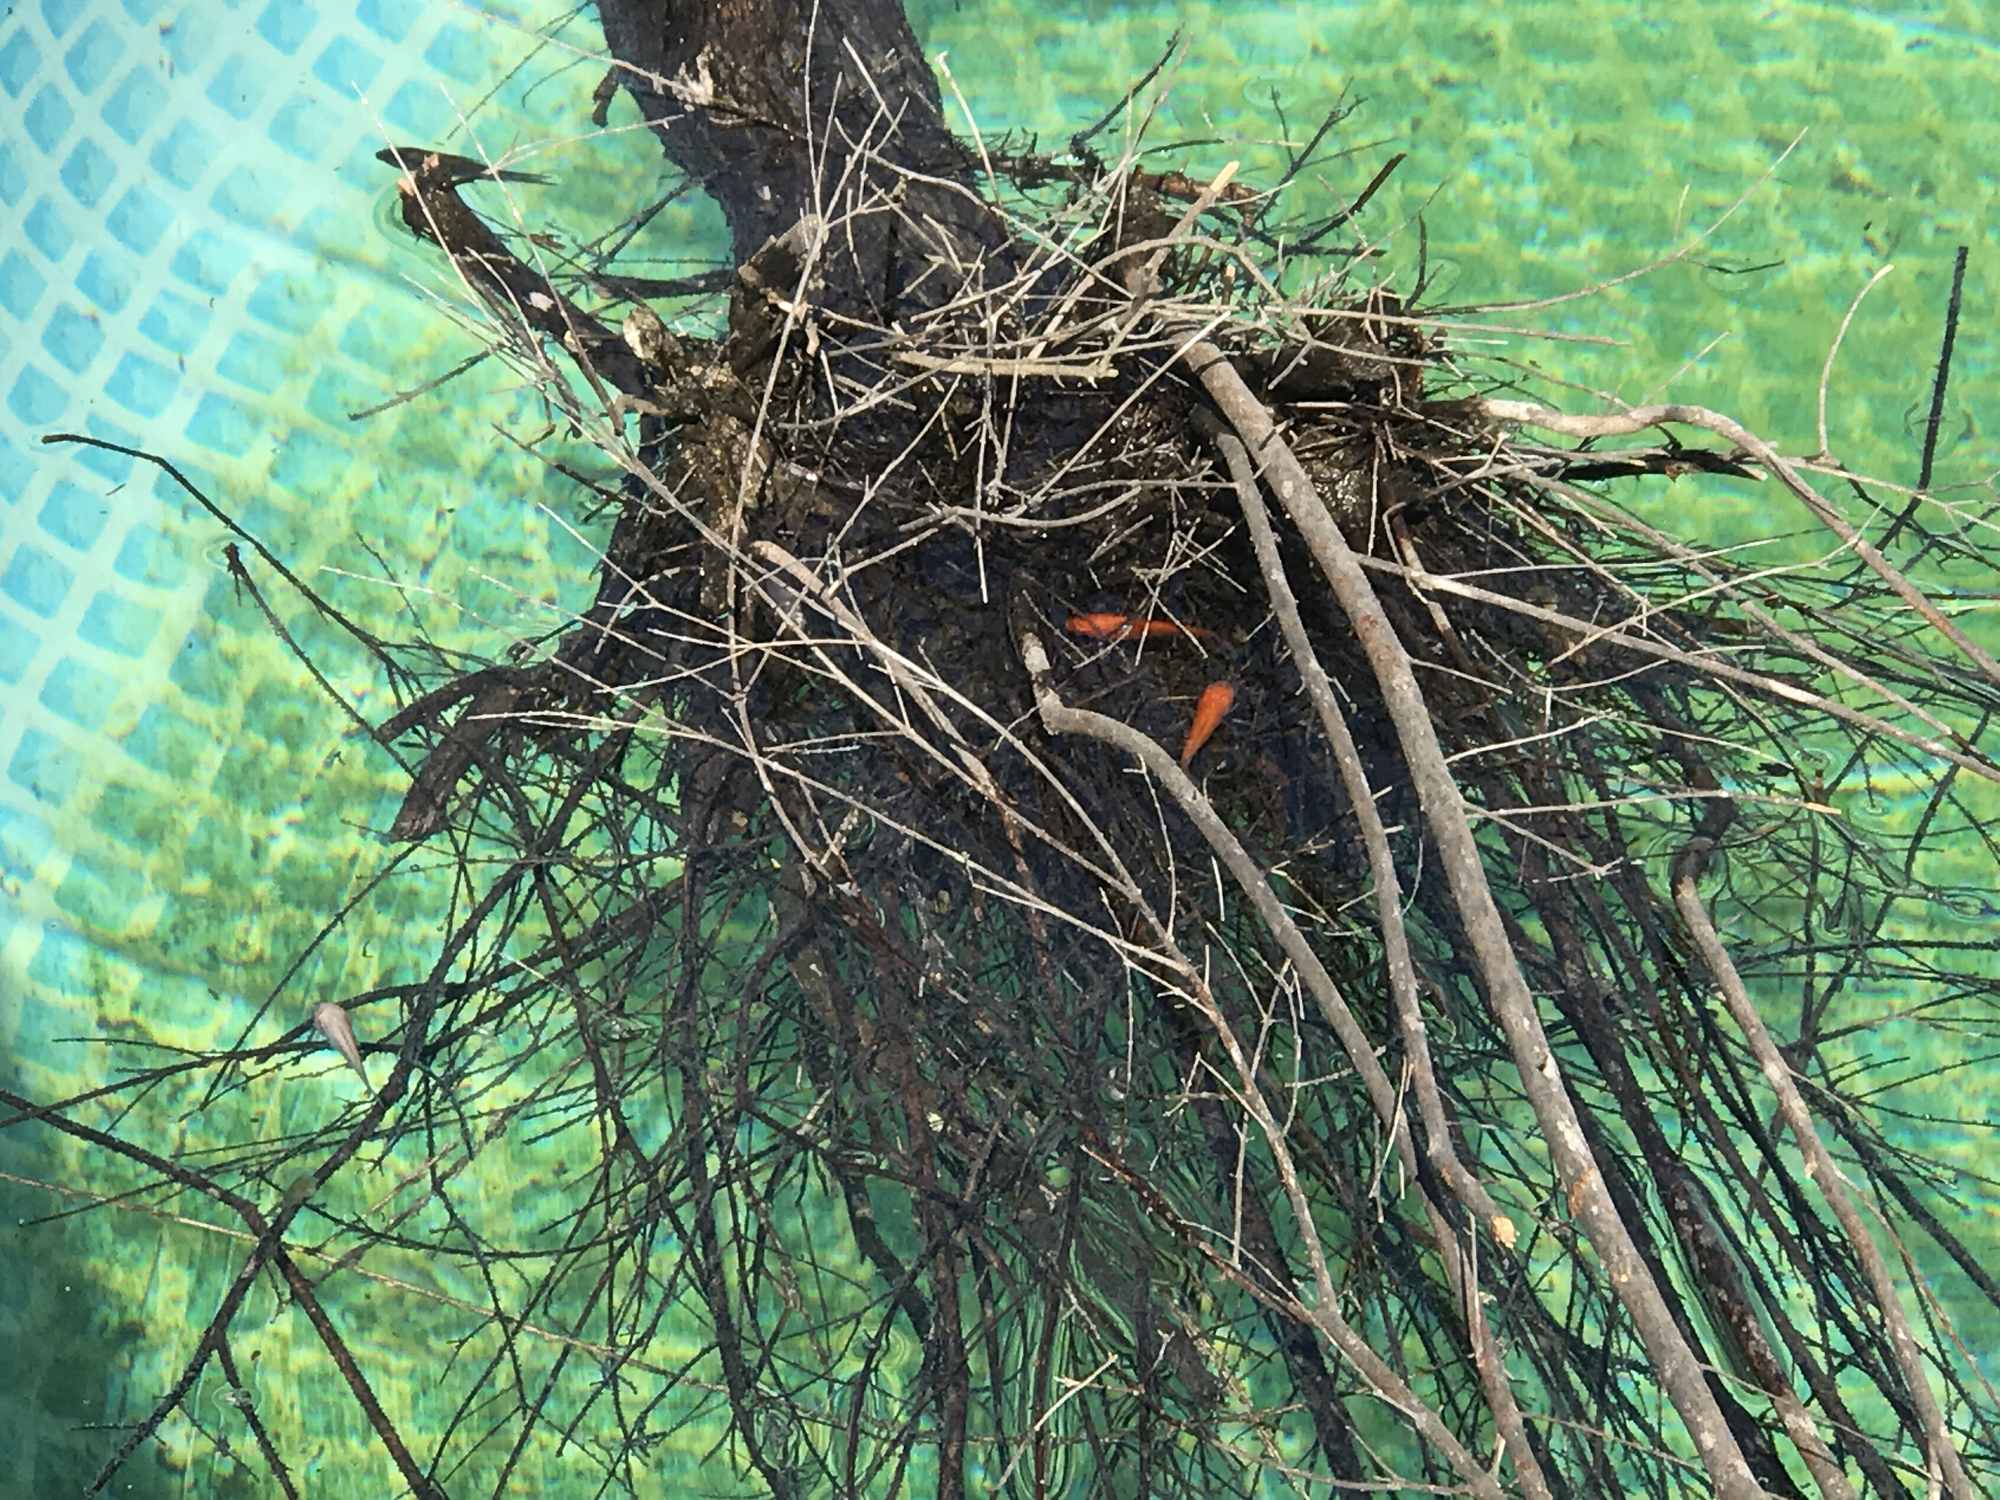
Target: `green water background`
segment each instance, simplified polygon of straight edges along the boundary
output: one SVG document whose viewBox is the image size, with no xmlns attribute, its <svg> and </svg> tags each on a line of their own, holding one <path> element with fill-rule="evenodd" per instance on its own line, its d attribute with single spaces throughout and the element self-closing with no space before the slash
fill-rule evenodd
<svg viewBox="0 0 2000 1500">
<path fill-rule="evenodd" d="M 411 613 L 440 638 L 476 648 L 545 627 L 590 595 L 590 546 L 565 487 L 475 422 L 532 423 L 533 409 L 497 370 L 474 371 L 445 405 L 414 404 L 358 426 L 345 413 L 434 374 L 473 348 L 401 280 L 440 286 L 437 264 L 387 223 L 387 174 L 367 159 L 384 135 L 442 140 L 452 110 L 377 88 L 366 105 L 330 86 L 307 97 L 343 123 L 327 132 L 325 200 L 300 192 L 302 152 L 249 154 L 211 200 L 217 227 L 120 310 L 186 398 L 171 425 L 119 396 L 122 364 L 62 340 L 65 276 L 88 313 L 91 256 L 115 249 L 116 224 L 83 213 L 61 254 L 32 235 L 18 253 L 44 287 L 8 312 L 41 335 L 9 375 L 0 472 L 15 515 L 42 518 L 0 556 L 9 632 L 54 629 L 49 567 L 96 592 L 65 638 L 7 678 L 36 690 L 11 705 L 0 838 L 0 1039 L 13 1086 L 49 1098 L 95 1082 L 134 1055 L 68 1037 L 212 1046 L 231 1041 L 321 923 L 386 857 L 374 836 L 401 795 L 400 772 L 345 737 L 346 726 L 220 574 L 218 528 L 145 473 L 30 446 L 41 429 L 101 421 L 185 461 L 278 553 L 365 618 Z M 1795 452 L 1813 449 L 1820 362 L 1847 303 L 1885 260 L 1897 265 L 1861 308 L 1829 389 L 1830 446 L 1852 468 L 1910 481 L 1954 245 L 1975 247 L 1938 483 L 1984 499 L 1994 465 L 1993 234 L 2000 27 L 1981 6 L 1936 4 L 1880 16 L 1841 6 L 1550 6 L 932 5 L 911 12 L 984 130 L 1033 129 L 1052 142 L 1104 110 L 1180 28 L 1185 38 L 1158 135 L 1275 143 L 1274 91 L 1297 139 L 1343 93 L 1366 101 L 1341 132 L 1358 154 L 1305 188 L 1343 202 L 1391 150 L 1410 153 L 1363 226 L 1407 265 L 1424 212 L 1434 270 L 1451 301 L 1536 300 L 1574 292 L 1671 252 L 1745 193 L 1748 199 L 1701 254 L 1656 275 L 1504 321 L 1584 343 L 1495 334 L 1488 350 L 1549 373 L 1545 393 L 1578 405 L 1669 396 L 1721 407 Z M 17 1353 L 0 1404 L 0 1437 L 26 1495 L 73 1485 L 116 1438 L 76 1428 L 142 1411 L 178 1362 L 241 1254 L 210 1231 L 113 1210 L 35 1227 L 7 1243 L 0 1335 Z M 623 210 L 654 179 L 655 150 L 641 133 L 573 142 L 598 70 L 543 50 L 476 114 L 486 148 L 558 138 L 529 165 L 563 177 L 561 192 L 519 199 L 524 213 L 581 230 Z M 2000 1249 L 1978 1038 L 1890 1024 L 1861 1043 L 1907 1059 L 1894 1095 L 1924 1148 L 1963 1169 L 1952 1222 L 1974 1245 Z M 318 1435 L 314 1495 L 379 1494 L 387 1470 L 297 1318 L 266 1304 L 255 1336 L 261 1406 L 284 1430 Z M 419 873 L 390 887 L 307 963 L 259 1039 L 290 1025 L 316 999 L 412 974 L 439 917 L 439 887 Z M 52 74 L 105 22 L 158 32 L 166 97 L 222 78 L 195 34 L 234 35 L 252 11 L 47 5 L 0 30 L 0 83 L 23 35 Z M 331 1304 L 389 1398 L 418 1405 L 437 1374 L 427 1294 L 477 1291 L 402 1265 L 406 1286 L 329 1285 Z M 151 1143 L 193 1149 L 222 1132 L 274 1135 L 354 1104 L 358 1086 L 331 1063 L 274 1074 L 228 1119 L 187 1115 L 193 1098 L 155 1095 L 121 1125 Z M 422 53 L 467 105 L 531 49 L 523 30 L 456 12 L 422 28 Z M 1797 533 L 1801 522 L 1764 488 L 1657 496 L 1680 530 L 1734 544 Z M 181 1423 L 128 1473 L 134 1495 L 254 1493 L 253 1487 Z M 470 1172 L 496 1221 L 531 1222 L 561 1182 L 554 1162 L 497 1148 Z M 714 215 L 676 206 L 646 238 L 665 275 L 717 253 Z M 0 1139 L 0 1165 L 20 1177 L 84 1187 L 76 1153 L 18 1128 Z M 1199 145 L 1176 159 L 1200 173 L 1241 157 L 1246 181 L 1271 176 L 1279 147 Z M 1933 1270 L 1972 1350 L 1992 1348 L 2000 1328 L 1943 1267 Z M 733 1475 L 698 1468 L 706 1437 L 661 1449 L 655 1477 L 729 1489 Z M 114 557 L 59 524 L 93 501 L 128 524 Z M 367 714 L 384 712 L 380 686 L 358 662 L 335 678 Z M 52 1211 L 49 1194 L 0 1183 L 0 1209 L 17 1218 Z M 529 1466 L 521 1493 L 564 1494 L 563 1468 Z M 66 403 L 52 410 L 29 377 L 38 360 Z M 386 67 L 417 40 L 377 32 Z M 97 93 L 74 81 L 82 132 Z M 363 538 L 411 587 L 397 595 Z M 24 71 L 19 109 L 44 97 Z"/>
</svg>

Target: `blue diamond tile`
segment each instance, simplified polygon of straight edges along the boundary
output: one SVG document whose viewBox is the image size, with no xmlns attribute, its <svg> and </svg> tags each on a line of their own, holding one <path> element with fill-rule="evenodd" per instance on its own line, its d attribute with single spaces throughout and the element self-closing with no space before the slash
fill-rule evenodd
<svg viewBox="0 0 2000 1500">
<path fill-rule="evenodd" d="M 34 631 L 8 628 L 0 630 L 0 683 L 11 684 L 18 683 L 27 673 L 36 653 L 39 638 Z M 5 817 L 6 808 L 0 804 L 0 817 Z"/>
<path fill-rule="evenodd" d="M 317 17 L 312 8 L 295 0 L 274 0 L 260 16 L 256 24 L 257 32 L 275 48 L 287 54 L 294 52 L 310 34 Z"/>
<path fill-rule="evenodd" d="M 469 84 L 482 76 L 487 65 L 484 59 L 485 50 L 474 33 L 463 26 L 447 23 L 440 30 L 424 54 L 424 60 L 444 75 Z"/>
<path fill-rule="evenodd" d="M 162 290 L 139 322 L 139 332 L 163 349 L 178 355 L 192 349 L 211 316 L 203 305 L 170 290 Z"/>
<path fill-rule="evenodd" d="M 169 182 L 184 189 L 191 189 L 197 184 L 215 156 L 215 143 L 202 131 L 185 118 L 176 122 L 163 140 L 156 146 L 149 159 L 155 171 Z"/>
<path fill-rule="evenodd" d="M 160 612 L 110 591 L 103 591 L 91 599 L 77 633 L 85 640 L 115 654 L 131 657 L 142 655 L 158 633 L 161 617 Z"/>
<path fill-rule="evenodd" d="M 96 356 L 104 341 L 104 333 L 99 321 L 66 302 L 57 307 L 44 326 L 41 342 L 45 350 L 72 375 L 81 374 Z"/>
<path fill-rule="evenodd" d="M 84 760 L 60 740 L 38 729 L 30 729 L 23 734 L 8 768 L 8 777 L 18 786 L 39 801 L 58 804 L 68 801 L 78 785 Z"/>
<path fill-rule="evenodd" d="M 289 511 L 287 506 L 276 502 L 267 491 L 259 489 L 237 500 L 233 513 L 245 530 L 255 536 L 275 536 L 288 525 Z M 213 592 L 219 597 L 210 601 L 203 613 L 220 613 L 224 607 L 220 596 L 227 592 L 233 595 L 233 586 L 223 574 L 217 574 Z M 246 714 L 254 723 L 272 709 L 258 710 L 254 705 Z"/>
<path fill-rule="evenodd" d="M 130 296 L 132 267 L 125 257 L 112 257 L 93 249 L 86 256 L 76 278 L 77 289 L 101 310 L 115 314 L 123 309 Z"/>
<path fill-rule="evenodd" d="M 215 27 L 203 24 L 181 24 L 178 17 L 176 21 L 154 27 L 164 54 L 164 64 L 169 77 L 182 73 L 195 74 L 207 67 L 217 42 Z"/>
<path fill-rule="evenodd" d="M 365 90 L 379 73 L 382 63 L 380 56 L 370 49 L 346 37 L 336 37 L 322 52 L 313 65 L 313 73 L 342 99 L 352 99 L 358 90 Z"/>
<path fill-rule="evenodd" d="M 170 267 L 175 276 L 185 283 L 210 296 L 220 295 L 244 264 L 250 252 L 247 242 L 204 229 L 194 232 L 171 259 Z"/>
<path fill-rule="evenodd" d="M 356 10 L 357 18 L 363 26 L 390 41 L 400 41 L 409 33 L 412 9 L 400 0 L 359 0 Z"/>
<path fill-rule="evenodd" d="M 267 221 L 285 200 L 288 190 L 299 179 L 296 170 L 265 162 L 246 162 L 235 166 L 219 180 L 210 201 L 220 220 L 229 223 L 255 223 Z"/>
<path fill-rule="evenodd" d="M 244 330 L 232 337 L 217 363 L 217 371 L 224 378 L 268 395 L 282 383 L 286 375 L 286 363 L 283 346 L 258 333 Z"/>
<path fill-rule="evenodd" d="M 0 260 L 0 305 L 18 321 L 27 322 L 46 287 L 46 281 L 32 263 L 17 250 L 9 250 Z"/>
<path fill-rule="evenodd" d="M 161 588 L 176 588 L 187 576 L 188 566 L 177 541 L 164 535 L 149 525 L 140 524 L 129 529 L 113 566 L 119 575 L 134 583 Z"/>
<path fill-rule="evenodd" d="M 6 135 L 0 133 L 0 201 L 9 204 L 17 203 L 26 192 L 27 184 L 27 174 L 19 153 Z"/>
<path fill-rule="evenodd" d="M 158 72 L 148 65 L 141 65 L 125 77 L 106 100 L 102 114 L 105 123 L 128 144 L 135 143 L 159 120 L 168 106 L 168 90 Z"/>
<path fill-rule="evenodd" d="M 83 11 L 87 8 L 88 0 L 42 0 L 41 8 L 45 23 L 51 33 L 59 37 L 65 33 Z"/>
<path fill-rule="evenodd" d="M 246 307 L 249 314 L 268 326 L 294 334 L 303 333 L 314 326 L 327 308 L 323 298 L 315 294 L 317 289 L 298 277 L 272 276 L 265 279 L 247 300 Z"/>
<path fill-rule="evenodd" d="M 36 462 L 25 449 L 0 435 L 0 504 L 13 505 L 26 494 L 30 480 L 36 472 Z"/>
<path fill-rule="evenodd" d="M 307 163 L 319 163 L 330 145 L 325 125 L 325 104 L 323 99 L 301 94 L 288 99 L 274 114 L 269 127 L 270 138 L 283 149 Z"/>
<path fill-rule="evenodd" d="M 38 517 L 39 528 L 51 538 L 79 551 L 88 549 L 103 531 L 113 504 L 108 497 L 84 489 L 66 480 L 56 482 Z"/>
<path fill-rule="evenodd" d="M 213 451 L 239 457 L 248 450 L 256 439 L 258 431 L 250 416 L 232 401 L 212 392 L 202 398 L 186 427 L 186 436 L 190 440 Z"/>
<path fill-rule="evenodd" d="M 214 748 L 215 739 L 212 733 L 198 728 L 184 717 L 157 703 L 143 710 L 138 723 L 123 741 L 123 748 L 136 762 L 164 775 L 184 779 L 192 775 L 204 756 Z"/>
<path fill-rule="evenodd" d="M 101 85 L 123 55 L 124 46 L 116 31 L 101 19 L 93 22 L 65 55 L 64 61 L 69 77 L 81 92 L 87 93 Z"/>
<path fill-rule="evenodd" d="M 254 111 L 267 90 L 271 81 L 269 66 L 258 66 L 239 53 L 226 58 L 216 70 L 207 90 L 207 96 L 216 106 L 237 119 L 247 119 Z"/>
<path fill-rule="evenodd" d="M 53 154 L 64 142 L 74 118 L 74 112 L 58 87 L 50 83 L 38 91 L 23 113 L 22 122 L 29 139 L 46 154 Z"/>
<path fill-rule="evenodd" d="M 113 237 L 128 249 L 142 255 L 151 252 L 172 222 L 172 211 L 163 200 L 142 186 L 130 187 L 109 212 L 106 222 Z"/>
<path fill-rule="evenodd" d="M 23 225 L 28 238 L 50 261 L 59 261 L 67 254 L 74 237 L 68 218 L 52 199 L 43 196 L 29 211 Z"/>
<path fill-rule="evenodd" d="M 178 377 L 174 372 L 138 354 L 129 352 L 122 356 L 104 387 L 105 394 L 127 412 L 142 418 L 156 417 L 171 400 L 178 385 Z"/>
<path fill-rule="evenodd" d="M 357 361 L 377 369 L 388 369 L 394 362 L 393 350 L 408 336 L 398 330 L 408 326 L 395 310 L 385 306 L 358 308 L 345 322 L 338 340 L 340 350 Z"/>
<path fill-rule="evenodd" d="M 350 445 L 335 442 L 302 425 L 294 428 L 287 434 L 272 468 L 271 480 L 284 494 L 309 495 L 338 479 L 353 463 L 353 453 Z"/>
<path fill-rule="evenodd" d="M 455 122 L 449 105 L 435 86 L 412 81 L 401 86 L 383 109 L 383 117 L 393 136 L 412 142 L 424 142 L 437 138 Z"/>
<path fill-rule="evenodd" d="M 218 708 L 232 704 L 236 711 L 242 710 L 239 694 L 239 682 L 233 670 L 216 651 L 183 649 L 175 653 L 167 674 L 169 681 L 187 698 Z"/>
<path fill-rule="evenodd" d="M 86 138 L 79 142 L 61 168 L 61 176 L 65 186 L 75 200 L 85 208 L 94 209 L 116 181 L 116 168 L 110 157 L 95 141 Z"/>
<path fill-rule="evenodd" d="M 0 592 L 27 611 L 45 618 L 53 615 L 61 606 L 74 582 L 74 572 L 54 556 L 31 544 L 23 544 L 17 548 L 0 575 Z"/>
<path fill-rule="evenodd" d="M 37 367 L 31 365 L 22 369 L 8 395 L 8 408 L 23 425 L 32 429 L 51 425 L 69 408 L 69 395 L 61 385 Z"/>
<path fill-rule="evenodd" d="M 53 666 L 39 696 L 41 703 L 53 713 L 93 733 L 101 731 L 118 694 L 117 678 L 73 658 L 64 658 Z"/>
<path fill-rule="evenodd" d="M 309 414 L 330 426 L 346 425 L 348 412 L 373 403 L 382 397 L 380 384 L 365 386 L 352 374 L 336 369 L 327 369 L 316 377 L 306 393 L 302 404 Z"/>
<path fill-rule="evenodd" d="M 17 99 L 37 73 L 41 60 L 39 51 L 25 29 L 16 29 L 0 47 L 0 88 Z"/>
<path fill-rule="evenodd" d="M 57 848 L 50 828 L 42 819 L 22 809 L 0 807 L 0 872 L 17 879 L 28 878 L 39 863 Z"/>
</svg>

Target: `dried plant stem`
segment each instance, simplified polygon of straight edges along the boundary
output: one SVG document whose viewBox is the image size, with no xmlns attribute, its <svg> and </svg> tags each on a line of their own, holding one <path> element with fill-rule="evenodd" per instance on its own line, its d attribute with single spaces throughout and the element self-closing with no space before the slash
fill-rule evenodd
<svg viewBox="0 0 2000 1500">
<path fill-rule="evenodd" d="M 2000 662 L 1969 638 L 1936 605 L 1801 478 L 1795 467 L 1770 445 L 1727 416 L 1696 405 L 1664 404 L 1637 407 L 1626 412 L 1576 416 L 1525 402 L 1488 399 L 1481 406 L 1493 421 L 1520 423 L 1578 438 L 1621 436 L 1669 423 L 1705 429 L 1725 438 L 1763 465 L 1903 600 L 1974 663 L 1990 682 L 2000 686 Z"/>
<path fill-rule="evenodd" d="M 1608 644 L 1676 664 L 1773 699 L 1818 712 L 1859 729 L 1877 733 L 1937 757 L 1989 781 L 2000 782 L 2000 767 L 1936 738 L 1924 736 L 1773 675 L 1750 671 L 1718 658 L 1682 650 L 1667 643 L 1585 620 L 1452 577 L 1426 573 L 1421 581 L 1427 590 L 1454 595 L 1547 624 L 1575 635 L 1580 643 Z M 1829 666 L 1952 737 L 1963 739 L 1936 717 L 1874 679 L 1832 660 Z M 1362 568 L 1397 578 L 1414 578 L 1406 563 L 1360 556 L 1357 561 Z M 1783 639 L 1818 660 L 1826 655 L 1821 649 L 1774 624 L 1774 631 Z M 1754 618 L 1763 614 L 1745 601 L 1743 608 Z"/>
<path fill-rule="evenodd" d="M 1317 1301 L 1297 1307 L 1358 1370 L 1377 1393 L 1447 1458 L 1472 1494 L 1497 1500 L 1504 1495 L 1494 1478 L 1460 1442 L 1431 1406 L 1421 1400 L 1339 1313 L 1339 1300 L 1281 1124 L 1273 1115 L 1256 1080 L 1255 1069 L 1221 1011 L 1201 996 L 1198 977 L 1189 965 L 1196 1000 L 1240 1073 L 1242 1106 L 1264 1134 L 1313 1271 Z M 1027 633 L 1021 640 L 1022 658 L 1030 674 L 1042 723 L 1051 735 L 1080 735 L 1099 740 L 1137 758 L 1194 823 L 1316 995 L 1338 995 L 1330 975 L 1272 890 L 1262 871 L 1189 776 L 1156 741 L 1131 726 L 1109 716 L 1064 705 L 1054 686 L 1047 652 L 1038 637 Z M 1354 1057 L 1373 1057 L 1364 1035 L 1343 1004 L 1328 1014 Z M 1372 1096 L 1389 1082 L 1376 1062 L 1363 1073 Z M 1397 1111 L 1392 1097 L 1375 1099 L 1378 1113 L 1393 1122 Z M 1405 1134 L 1398 1132 L 1398 1146 L 1406 1148 Z"/>
<path fill-rule="evenodd" d="M 1480 1181 L 1456 1155 L 1432 1060 L 1403 913 L 1401 882 L 1362 759 L 1302 620 L 1247 451 L 1235 435 L 1218 430 L 1212 437 L 1230 472 L 1273 609 L 1306 690 L 1327 735 L 1367 853 L 1390 990 L 1425 1127 L 1427 1156 L 1457 1197 L 1487 1231 L 1511 1247 L 1513 1226 Z M 1465 1313 L 1478 1376 L 1525 1493 L 1535 1497 L 1549 1493 L 1465 1259 L 1442 1256 Z M 1311 987 L 1324 1012 L 1332 998 L 1315 985 Z M 1441 1243 L 1449 1243 L 1448 1230 L 1440 1223 Z"/>
<path fill-rule="evenodd" d="M 1809 1411 L 1790 1387 L 1780 1385 L 1767 1391 L 1780 1418 L 1821 1494 L 1828 1500 L 1858 1500 L 1857 1495 L 1815 1425 Z"/>
<path fill-rule="evenodd" d="M 1874 1294 L 1898 1366 L 1925 1431 L 1928 1463 L 1954 1500 L 1973 1500 L 1975 1493 L 1949 1435 L 1888 1266 L 1844 1183 L 1839 1167 L 1819 1137 L 1790 1068 L 1764 1024 L 1698 893 L 1697 880 L 1713 844 L 1704 836 L 1691 842 L 1675 859 L 1672 876 L 1674 901 L 1715 981 L 1718 990 L 1777 1099 L 1780 1112 L 1807 1164 L 1807 1174 L 1817 1185 L 1840 1224 Z"/>
<path fill-rule="evenodd" d="M 1182 345 L 1180 355 L 1261 465 L 1263 478 L 1304 539 L 1349 621 L 1377 680 L 1428 823 L 1442 853 L 1445 874 L 1474 959 L 1567 1192 L 1567 1202 L 1604 1263 L 1606 1280 L 1628 1312 L 1670 1399 L 1686 1424 L 1718 1493 L 1727 1500 L 1761 1500 L 1764 1495 L 1629 1231 L 1620 1217 L 1576 1115 L 1486 877 L 1481 852 L 1408 655 L 1377 596 L 1298 457 L 1279 434 L 1271 416 L 1217 346 L 1197 338 Z"/>
</svg>

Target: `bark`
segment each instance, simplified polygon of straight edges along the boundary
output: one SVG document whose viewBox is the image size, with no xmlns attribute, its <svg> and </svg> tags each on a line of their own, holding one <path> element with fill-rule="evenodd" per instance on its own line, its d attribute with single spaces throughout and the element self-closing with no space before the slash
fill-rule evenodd
<svg viewBox="0 0 2000 1500">
<path fill-rule="evenodd" d="M 956 291 L 956 274 L 930 274 L 939 263 L 971 272 L 1005 258 L 1006 236 L 972 188 L 976 165 L 948 129 L 936 82 L 900 4 L 868 0 L 650 0 L 607 0 L 599 9 L 619 84 L 633 98 L 672 162 L 699 181 L 723 210 L 738 265 L 809 213 L 833 221 L 852 215 L 857 232 L 839 236 L 814 303 L 885 326 Z"/>
</svg>

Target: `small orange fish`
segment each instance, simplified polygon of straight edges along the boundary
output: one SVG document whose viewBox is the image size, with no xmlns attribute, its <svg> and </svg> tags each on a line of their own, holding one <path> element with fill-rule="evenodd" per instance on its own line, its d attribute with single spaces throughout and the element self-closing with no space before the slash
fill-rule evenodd
<svg viewBox="0 0 2000 1500">
<path fill-rule="evenodd" d="M 361 1053 L 355 1039 L 350 1020 L 343 1007 L 333 1002 L 322 1002 L 314 1008 L 312 1019 L 314 1025 L 357 1073 L 370 1093 L 374 1092 L 365 1070 Z"/>
<path fill-rule="evenodd" d="M 1194 757 L 1212 735 L 1235 701 L 1235 688 L 1225 680 L 1208 684 L 1199 695 L 1191 724 L 1180 755 L 1180 765 L 1187 768 Z"/>
<path fill-rule="evenodd" d="M 1092 639 L 1183 637 L 1211 639 L 1214 632 L 1194 627 L 1184 627 L 1170 620 L 1140 617 L 1115 612 L 1075 613 L 1068 618 L 1066 628 L 1070 633 Z"/>
</svg>

